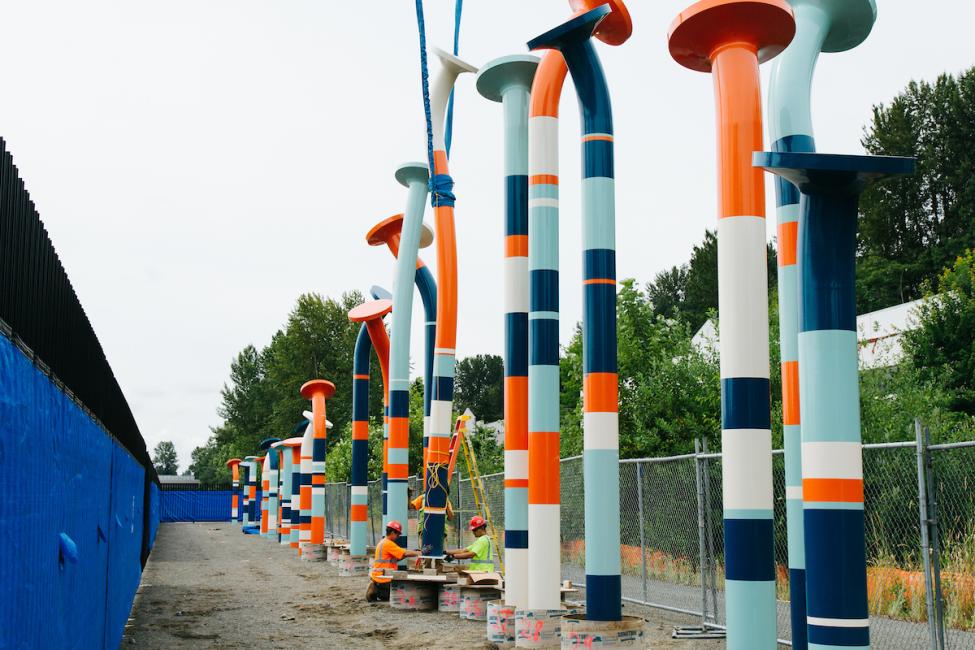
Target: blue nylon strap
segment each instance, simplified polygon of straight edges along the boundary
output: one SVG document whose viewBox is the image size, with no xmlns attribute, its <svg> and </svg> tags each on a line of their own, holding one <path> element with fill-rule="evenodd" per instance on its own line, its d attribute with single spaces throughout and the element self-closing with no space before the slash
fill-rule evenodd
<svg viewBox="0 0 975 650">
<path fill-rule="evenodd" d="M 452 177 L 448 174 L 436 174 L 430 177 L 430 187 L 431 203 L 433 207 L 444 206 L 454 207 L 456 197 L 452 191 L 454 183 Z"/>
<path fill-rule="evenodd" d="M 452 129 L 454 102 L 454 92 L 452 91 L 449 99 L 446 118 L 445 131 L 445 148 L 448 158 L 450 154 L 452 139 Z M 456 0 L 455 4 L 454 27 L 453 50 L 453 55 L 457 56 L 459 52 L 459 36 L 461 17 L 463 4 L 463 0 Z"/>
</svg>

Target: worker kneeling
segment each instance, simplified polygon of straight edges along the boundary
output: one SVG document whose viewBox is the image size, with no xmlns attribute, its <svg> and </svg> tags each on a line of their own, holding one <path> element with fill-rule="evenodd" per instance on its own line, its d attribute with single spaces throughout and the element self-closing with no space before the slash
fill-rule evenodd
<svg viewBox="0 0 975 650">
<path fill-rule="evenodd" d="M 396 570 L 398 561 L 406 557 L 416 557 L 421 554 L 417 551 L 401 548 L 396 541 L 402 534 L 402 526 L 399 521 L 394 520 L 387 523 L 385 536 L 376 547 L 372 571 L 370 573 L 370 583 L 367 589 L 366 596 L 367 602 L 388 601 L 390 597 L 390 586 L 391 578 L 384 576 L 385 569 Z"/>
<path fill-rule="evenodd" d="M 468 571 L 483 572 L 491 572 L 495 570 L 493 545 L 486 529 L 487 523 L 481 516 L 474 516 L 470 521 L 470 529 L 475 537 L 475 541 L 465 548 L 446 551 L 445 559 L 449 561 L 455 560 L 472 559 L 468 567 Z"/>
</svg>

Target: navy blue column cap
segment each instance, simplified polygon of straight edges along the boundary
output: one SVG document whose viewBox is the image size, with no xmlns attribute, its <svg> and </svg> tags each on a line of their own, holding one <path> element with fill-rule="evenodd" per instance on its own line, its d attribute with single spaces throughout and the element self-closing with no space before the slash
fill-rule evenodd
<svg viewBox="0 0 975 650">
<path fill-rule="evenodd" d="M 607 3 L 577 16 L 529 41 L 527 45 L 529 50 L 534 50 L 542 48 L 560 49 L 569 44 L 589 39 L 600 22 L 611 13 L 611 8 Z"/>
<path fill-rule="evenodd" d="M 793 152 L 753 152 L 753 166 L 761 167 L 792 182 L 805 194 L 840 194 L 857 195 L 869 185 L 886 177 L 914 174 L 916 159 L 911 157 L 871 156 Z"/>
</svg>

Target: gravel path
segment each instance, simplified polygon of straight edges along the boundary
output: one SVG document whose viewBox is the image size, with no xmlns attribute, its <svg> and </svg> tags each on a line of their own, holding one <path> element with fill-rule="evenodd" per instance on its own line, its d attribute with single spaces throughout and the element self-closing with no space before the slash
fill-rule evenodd
<svg viewBox="0 0 975 650">
<path fill-rule="evenodd" d="M 485 625 L 436 612 L 403 613 L 382 604 L 366 604 L 363 596 L 368 579 L 339 577 L 330 564 L 302 562 L 287 548 L 258 537 L 242 535 L 236 525 L 219 523 L 162 523 L 132 610 L 132 617 L 123 640 L 123 647 L 168 648 L 410 648 L 494 648 L 485 641 Z M 623 611 L 648 617 L 647 647 L 693 650 L 719 650 L 725 642 L 712 640 L 679 641 L 669 638 L 674 625 L 694 624 L 694 619 L 656 610 L 640 610 L 627 605 Z"/>
</svg>

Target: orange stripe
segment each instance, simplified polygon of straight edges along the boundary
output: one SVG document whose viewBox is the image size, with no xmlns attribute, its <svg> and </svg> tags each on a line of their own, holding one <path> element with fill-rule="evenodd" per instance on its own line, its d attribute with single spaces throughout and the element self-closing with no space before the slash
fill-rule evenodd
<svg viewBox="0 0 975 650">
<path fill-rule="evenodd" d="M 368 440 L 368 421 L 354 421 L 352 424 L 352 440 Z"/>
<path fill-rule="evenodd" d="M 408 464 L 388 464 L 388 471 L 387 469 L 388 478 L 404 480 L 408 478 Z"/>
<path fill-rule="evenodd" d="M 556 50 L 547 50 L 543 56 L 541 61 L 536 70 L 532 87 L 529 113 L 530 117 L 541 116 L 558 117 L 562 90 L 567 72 L 567 67 L 561 53 Z"/>
<path fill-rule="evenodd" d="M 718 128 L 718 158 L 719 218 L 742 216 L 765 217 L 764 170 L 752 166 L 752 152 L 762 150 L 763 134 L 758 60 L 754 49 L 735 44 L 720 50 L 713 57 L 712 73 L 715 85 Z"/>
<path fill-rule="evenodd" d="M 798 361 L 786 361 L 781 363 L 782 391 L 783 425 L 800 425 L 799 384 Z"/>
<path fill-rule="evenodd" d="M 350 506 L 350 517 L 352 521 L 367 521 L 367 504 L 354 504 Z"/>
<path fill-rule="evenodd" d="M 608 284 L 615 285 L 617 280 L 612 279 L 600 278 L 595 279 L 588 279 L 583 281 L 583 285 L 602 284 Z"/>
<path fill-rule="evenodd" d="M 784 266 L 795 265 L 797 262 L 797 243 L 798 221 L 792 221 L 779 224 L 777 228 L 778 266 Z"/>
<path fill-rule="evenodd" d="M 389 430 L 388 445 L 390 449 L 403 448 L 408 448 L 409 442 L 409 423 L 408 418 L 398 417 L 391 417 L 389 420 Z"/>
<path fill-rule="evenodd" d="M 529 485 L 528 479 L 504 479 L 504 487 L 515 488 L 527 488 Z"/>
<path fill-rule="evenodd" d="M 582 142 L 597 141 L 608 141 L 612 142 L 614 138 L 610 135 L 599 134 L 597 135 L 587 135 L 582 137 Z"/>
<path fill-rule="evenodd" d="M 506 235 L 505 257 L 526 257 L 528 254 L 528 235 Z"/>
<path fill-rule="evenodd" d="M 803 480 L 803 499 L 807 501 L 822 502 L 835 502 L 862 503 L 864 499 L 863 483 L 862 479 L 843 479 L 814 478 Z"/>
<path fill-rule="evenodd" d="M 523 376 L 510 376 L 504 378 L 504 402 L 505 450 L 525 450 L 528 446 L 528 378 Z"/>
<path fill-rule="evenodd" d="M 371 377 L 367 374 L 354 374 L 352 379 L 363 380 L 369 380 L 370 378 Z"/>
<path fill-rule="evenodd" d="M 528 503 L 533 504 L 558 504 L 560 500 L 560 482 L 559 477 L 560 437 L 559 432 L 529 432 L 529 475 L 532 479 L 528 486 Z"/>
<path fill-rule="evenodd" d="M 539 175 L 533 175 L 529 177 L 529 185 L 539 185 L 544 184 L 555 185 L 559 185 L 559 177 L 556 175 L 541 174 Z"/>
<path fill-rule="evenodd" d="M 618 377 L 616 373 L 589 373 L 584 378 L 584 412 L 618 412 Z"/>
<path fill-rule="evenodd" d="M 326 476 L 319 474 L 312 474 L 312 485 L 324 485 L 326 481 L 325 480 Z"/>
<path fill-rule="evenodd" d="M 313 517 L 311 524 L 311 538 L 310 543 L 315 544 L 321 544 L 324 540 L 324 526 L 325 522 L 323 517 Z"/>
</svg>

